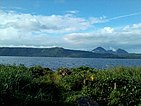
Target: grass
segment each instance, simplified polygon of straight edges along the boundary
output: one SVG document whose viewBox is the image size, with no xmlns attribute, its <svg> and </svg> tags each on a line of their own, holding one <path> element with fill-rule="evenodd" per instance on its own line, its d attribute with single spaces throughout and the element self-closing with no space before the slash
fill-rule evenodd
<svg viewBox="0 0 141 106">
<path fill-rule="evenodd" d="M 82 67 L 67 69 L 69 68 L 60 68 L 55 71 L 53 71 L 48 68 L 44 68 L 40 66 L 36 66 L 28 68 L 23 65 L 0 65 L 0 105 L 7 106 L 7 105 L 18 106 L 30 106 L 28 105 L 45 106 L 45 105 L 52 106 L 56 105 L 65 106 L 74 106 L 79 104 L 81 106 L 88 106 L 88 104 L 98 104 L 101 106 L 141 106 L 141 67 L 117 67 L 106 69 L 96 69 L 88 67 Z"/>
</svg>

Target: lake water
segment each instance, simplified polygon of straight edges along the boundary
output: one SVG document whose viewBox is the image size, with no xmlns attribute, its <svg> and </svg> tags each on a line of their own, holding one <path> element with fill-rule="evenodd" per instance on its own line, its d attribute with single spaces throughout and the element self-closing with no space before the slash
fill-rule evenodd
<svg viewBox="0 0 141 106">
<path fill-rule="evenodd" d="M 54 70 L 61 67 L 67 67 L 69 68 L 83 66 L 89 66 L 93 68 L 106 68 L 116 66 L 141 66 L 141 59 L 110 59 L 94 58 L 70 58 L 54 57 L 22 57 L 6 56 L 0 56 L 0 64 L 17 64 L 15 65 L 23 64 L 28 67 L 30 67 L 36 65 L 41 65 L 41 66 L 50 68 L 50 69 Z"/>
</svg>

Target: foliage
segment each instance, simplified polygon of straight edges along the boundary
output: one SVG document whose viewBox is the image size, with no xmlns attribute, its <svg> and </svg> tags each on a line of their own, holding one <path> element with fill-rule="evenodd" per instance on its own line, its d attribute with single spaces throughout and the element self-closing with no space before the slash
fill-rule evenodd
<svg viewBox="0 0 141 106">
<path fill-rule="evenodd" d="M 141 106 L 141 67 L 116 67 L 109 69 L 95 69 L 88 67 L 82 67 L 67 69 L 69 68 L 60 68 L 54 72 L 48 68 L 44 68 L 40 66 L 36 66 L 28 68 L 23 65 L 15 66 L 17 65 L 0 65 L 0 105 L 12 105 L 17 106 L 36 105 L 47 105 L 52 106 L 56 105 L 67 106 L 73 106 L 83 104 L 96 104 L 102 106 Z"/>
</svg>

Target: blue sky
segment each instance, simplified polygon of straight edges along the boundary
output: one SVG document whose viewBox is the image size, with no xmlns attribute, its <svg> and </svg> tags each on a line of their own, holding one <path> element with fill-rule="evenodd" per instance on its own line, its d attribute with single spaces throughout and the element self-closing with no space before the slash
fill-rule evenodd
<svg viewBox="0 0 141 106">
<path fill-rule="evenodd" d="M 122 48 L 130 52 L 134 52 L 141 53 L 141 41 L 140 43 L 141 37 L 141 1 L 139 0 L 79 0 L 0 0 L 0 43 L 1 47 L 7 46 L 9 47 L 13 46 L 18 47 L 57 47 L 55 46 L 62 47 L 71 49 L 90 50 L 96 47 L 101 46 L 107 49 L 115 49 Z"/>
</svg>

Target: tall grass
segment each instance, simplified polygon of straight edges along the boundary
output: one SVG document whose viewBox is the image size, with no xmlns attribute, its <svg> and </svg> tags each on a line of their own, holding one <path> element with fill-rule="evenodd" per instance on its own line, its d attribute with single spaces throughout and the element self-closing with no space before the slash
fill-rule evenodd
<svg viewBox="0 0 141 106">
<path fill-rule="evenodd" d="M 82 100 L 84 105 L 88 104 L 86 103 L 93 104 L 98 104 L 101 106 L 137 106 L 141 105 L 141 67 L 117 67 L 106 69 L 100 69 L 100 70 L 88 67 L 81 67 L 68 69 L 66 68 L 60 68 L 54 72 L 48 68 L 44 68 L 40 66 L 36 66 L 28 68 L 23 65 L 0 65 L 0 105 L 21 106 L 37 105 L 42 106 L 46 105 L 51 106 L 58 105 L 65 106 L 69 106 L 82 105 Z"/>
</svg>

